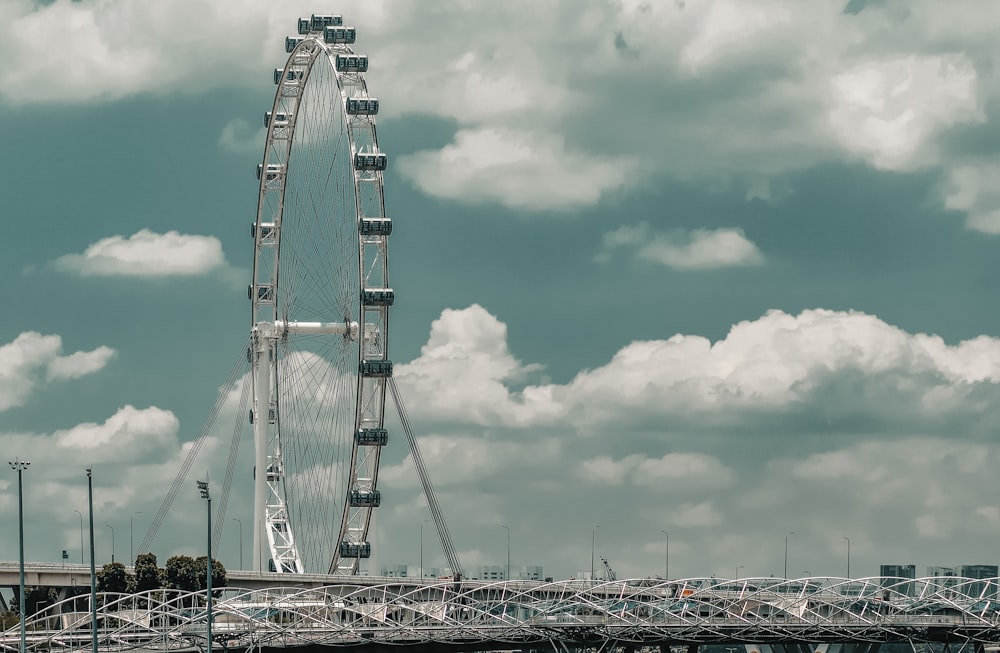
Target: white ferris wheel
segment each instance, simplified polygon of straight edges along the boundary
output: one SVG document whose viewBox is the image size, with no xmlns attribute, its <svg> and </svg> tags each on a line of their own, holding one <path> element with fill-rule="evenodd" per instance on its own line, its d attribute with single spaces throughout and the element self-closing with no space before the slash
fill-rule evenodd
<svg viewBox="0 0 1000 653">
<path fill-rule="evenodd" d="M 383 175 L 388 160 L 378 147 L 375 122 L 379 101 L 369 95 L 364 76 L 369 59 L 351 50 L 357 32 L 335 15 L 315 15 L 298 20 L 298 36 L 286 38 L 287 63 L 273 72 L 276 91 L 272 108 L 264 117 L 267 133 L 262 162 L 258 167 L 259 193 L 257 216 L 251 230 L 254 242 L 253 278 L 247 293 L 252 304 L 250 359 L 252 367 L 252 421 L 255 450 L 253 568 L 262 572 L 354 574 L 371 551 L 368 535 L 373 511 L 382 500 L 377 484 L 380 453 L 388 438 L 384 423 L 386 391 L 393 369 L 388 357 L 389 309 L 395 299 L 388 278 L 388 239 L 393 227 L 384 210 Z"/>
</svg>

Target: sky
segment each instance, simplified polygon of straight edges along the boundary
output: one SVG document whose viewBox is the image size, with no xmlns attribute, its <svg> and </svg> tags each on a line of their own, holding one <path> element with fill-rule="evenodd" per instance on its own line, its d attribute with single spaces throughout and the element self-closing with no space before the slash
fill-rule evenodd
<svg viewBox="0 0 1000 653">
<path fill-rule="evenodd" d="M 1000 250 L 1000 44 L 1000 5 L 990 0 L 634 0 L 473 2 L 457 0 L 284 1 L 7 0 L 0 5 L 0 159 L 4 319 L 0 321 L 0 451 L 32 462 L 24 476 L 25 536 L 29 561 L 79 561 L 88 464 L 94 468 L 97 563 L 138 546 L 246 347 L 257 179 L 264 141 L 261 119 L 273 100 L 272 70 L 285 62 L 283 41 L 303 15 L 337 12 L 358 29 L 356 50 L 370 56 L 369 90 L 380 99 L 379 140 L 390 161 L 384 184 L 387 215 L 394 219 L 389 268 L 395 294 L 389 342 L 396 378 L 463 566 L 506 564 L 508 526 L 511 565 L 539 565 L 553 578 L 577 577 L 604 555 L 620 577 L 773 576 L 788 575 L 846 575 L 869 576 L 883 563 L 948 566 L 999 563 L 1000 312 L 994 282 Z M 393 564 L 445 566 L 397 418 L 387 410 L 391 441 L 383 456 L 370 573 Z M 201 553 L 205 514 L 192 479 L 224 477 L 236 411 L 229 406 L 215 423 L 151 549 L 160 556 Z M 217 551 L 226 566 L 239 567 L 240 533 L 249 552 L 252 500 L 250 442 L 242 445 Z M 11 525 L 17 514 L 16 475 L 0 476 L 0 519 Z M 17 530 L 0 529 L 0 559 L 17 560 Z"/>
</svg>

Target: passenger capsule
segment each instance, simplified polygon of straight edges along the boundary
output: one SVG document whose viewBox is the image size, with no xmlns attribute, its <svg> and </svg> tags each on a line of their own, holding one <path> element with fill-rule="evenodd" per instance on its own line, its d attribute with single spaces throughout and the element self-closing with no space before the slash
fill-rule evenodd
<svg viewBox="0 0 1000 653">
<path fill-rule="evenodd" d="M 367 55 L 351 55 L 337 54 L 335 61 L 335 65 L 338 72 L 352 73 L 365 72 L 368 70 L 368 59 Z"/>
<path fill-rule="evenodd" d="M 257 164 L 257 179 L 261 181 L 262 175 L 266 181 L 272 181 L 276 180 L 282 176 L 284 172 L 284 164 L 267 164 L 266 169 L 263 164 Z"/>
<path fill-rule="evenodd" d="M 356 28 L 352 27 L 344 27 L 340 26 L 336 27 L 325 27 L 323 31 L 324 38 L 324 42 L 328 44 L 351 44 L 355 43 L 356 37 Z"/>
<path fill-rule="evenodd" d="M 367 542 L 358 542 L 342 541 L 339 548 L 341 557 L 346 558 L 369 558 L 371 554 L 371 545 Z"/>
<path fill-rule="evenodd" d="M 348 98 L 346 102 L 346 111 L 348 115 L 377 115 L 379 107 L 379 100 L 376 98 Z"/>
<path fill-rule="evenodd" d="M 393 366 L 391 360 L 363 360 L 359 365 L 359 371 L 362 376 L 368 378 L 384 378 L 391 377 Z"/>
<path fill-rule="evenodd" d="M 303 76 L 303 71 L 294 69 L 290 69 L 285 77 L 288 82 L 293 82 L 300 81 Z M 284 70 L 280 68 L 274 68 L 274 82 L 276 86 L 281 83 L 284 72 Z"/>
<path fill-rule="evenodd" d="M 383 218 L 363 218 L 360 223 L 359 230 L 361 235 L 382 235 L 389 236 L 392 232 L 392 222 L 390 218 L 381 217 Z"/>
<path fill-rule="evenodd" d="M 387 168 L 387 156 L 385 153 L 373 152 L 360 152 L 355 154 L 354 161 L 355 169 L 359 171 L 385 171 Z"/>
<path fill-rule="evenodd" d="M 387 429 L 381 428 L 364 428 L 356 431 L 356 441 L 359 446 L 386 446 L 388 443 L 388 433 Z"/>
<path fill-rule="evenodd" d="M 369 507 L 374 508 L 380 506 L 380 491 L 376 490 L 363 491 L 359 490 L 351 490 L 349 497 L 350 507 Z"/>
<path fill-rule="evenodd" d="M 361 294 L 361 301 L 363 306 L 392 306 L 394 302 L 394 290 L 387 288 L 375 288 L 373 289 L 364 289 Z"/>
<path fill-rule="evenodd" d="M 319 15 L 313 14 L 311 20 L 310 31 L 315 32 L 323 31 L 325 27 L 332 26 L 340 26 L 343 24 L 341 15 Z"/>
<path fill-rule="evenodd" d="M 306 39 L 295 37 L 286 37 L 285 42 L 285 49 L 286 53 L 292 53 L 298 45 Z"/>
</svg>

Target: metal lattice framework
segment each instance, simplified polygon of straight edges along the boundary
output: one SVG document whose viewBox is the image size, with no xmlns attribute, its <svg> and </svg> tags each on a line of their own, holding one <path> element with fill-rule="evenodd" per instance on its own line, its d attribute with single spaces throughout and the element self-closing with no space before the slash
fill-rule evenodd
<svg viewBox="0 0 1000 653">
<path fill-rule="evenodd" d="M 380 449 L 388 440 L 383 424 L 386 383 L 393 369 L 388 356 L 388 315 L 395 296 L 388 282 L 388 240 L 392 222 L 385 216 L 382 181 L 388 158 L 379 149 L 374 120 L 380 102 L 369 95 L 363 73 L 368 70 L 368 57 L 354 53 L 355 27 L 345 27 L 340 16 L 316 15 L 298 21 L 298 36 L 286 38 L 287 63 L 273 74 L 277 88 L 272 108 L 265 116 L 267 134 L 262 163 L 258 166 L 259 190 L 257 217 L 253 225 L 254 251 L 253 281 L 247 292 L 252 303 L 250 360 L 252 367 L 255 460 L 253 569 L 266 571 L 268 558 L 275 572 L 353 574 L 372 549 L 367 537 L 373 509 L 381 504 L 377 481 Z"/>
<path fill-rule="evenodd" d="M 227 590 L 213 607 L 213 637 L 228 648 L 323 646 L 349 648 L 394 645 L 436 644 L 467 651 L 535 646 L 563 649 L 597 646 L 609 641 L 636 646 L 669 643 L 906 642 L 955 642 L 979 645 L 1000 640 L 1000 586 L 997 579 L 934 578 L 911 580 L 890 578 L 846 579 L 818 578 L 784 581 L 751 578 L 734 581 L 710 579 L 581 582 L 421 583 L 370 579 L 368 584 L 349 583 L 314 589 L 280 588 L 252 591 Z M 205 594 L 157 590 L 134 595 L 105 594 L 99 597 L 100 650 L 115 651 L 135 649 L 178 650 L 204 646 L 206 627 Z M 29 650 L 89 650 L 90 616 L 85 595 L 50 606 L 27 621 Z M 17 650 L 17 626 L 4 633 L 0 649 Z"/>
</svg>

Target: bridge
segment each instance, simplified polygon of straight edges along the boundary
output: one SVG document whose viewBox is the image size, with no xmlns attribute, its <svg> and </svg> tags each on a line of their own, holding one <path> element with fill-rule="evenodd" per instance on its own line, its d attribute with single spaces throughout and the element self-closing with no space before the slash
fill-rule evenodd
<svg viewBox="0 0 1000 653">
<path fill-rule="evenodd" d="M 487 582 L 326 576 L 328 585 L 309 587 L 225 588 L 213 603 L 212 628 L 214 644 L 224 649 L 318 651 L 322 649 L 369 650 L 390 646 L 405 646 L 427 652 L 533 649 L 561 651 L 616 648 L 627 652 L 649 647 L 663 652 L 680 645 L 692 653 L 702 644 L 728 644 L 777 653 L 874 653 L 885 643 L 936 644 L 943 648 L 980 653 L 1000 639 L 1000 579 L 927 578 L 923 579 L 877 578 L 856 579 L 820 578 L 781 580 L 775 578 L 590 581 L 527 581 Z M 99 651 L 151 650 L 190 651 L 206 648 L 207 616 L 204 592 L 153 590 L 136 594 L 100 594 L 98 600 Z M 57 602 L 26 620 L 28 651 L 86 651 L 92 647 L 89 594 Z M 0 650 L 17 651 L 20 631 L 16 625 L 0 636 Z"/>
</svg>

